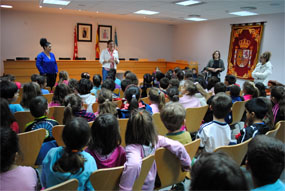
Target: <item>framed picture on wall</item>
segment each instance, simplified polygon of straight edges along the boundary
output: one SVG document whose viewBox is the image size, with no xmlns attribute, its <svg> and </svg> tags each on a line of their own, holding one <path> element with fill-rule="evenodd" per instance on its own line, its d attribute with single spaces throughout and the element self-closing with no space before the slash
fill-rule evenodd
<svg viewBox="0 0 285 191">
<path fill-rule="evenodd" d="M 112 40 L 112 26 L 104 25 L 98 25 L 99 29 L 99 42 L 106 42 L 110 40 Z"/>
<path fill-rule="evenodd" d="M 86 42 L 92 42 L 92 24 L 77 23 L 77 41 Z"/>
</svg>

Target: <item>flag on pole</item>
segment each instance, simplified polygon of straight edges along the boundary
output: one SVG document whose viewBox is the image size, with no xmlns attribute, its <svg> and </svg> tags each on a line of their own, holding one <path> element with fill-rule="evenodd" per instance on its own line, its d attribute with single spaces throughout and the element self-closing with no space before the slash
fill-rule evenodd
<svg viewBox="0 0 285 191">
<path fill-rule="evenodd" d="M 96 56 L 97 57 L 94 57 L 99 59 L 100 57 L 100 53 L 99 40 L 99 27 L 97 26 L 96 42 L 95 46 Z"/>
<path fill-rule="evenodd" d="M 77 34 L 76 27 L 75 25 L 74 32 L 74 49 L 73 56 L 73 60 L 76 60 L 74 59 L 78 57 L 78 51 L 77 38 Z"/>
<path fill-rule="evenodd" d="M 114 40 L 116 49 L 118 49 L 118 42 L 116 29 L 115 27 L 115 35 Z"/>
</svg>

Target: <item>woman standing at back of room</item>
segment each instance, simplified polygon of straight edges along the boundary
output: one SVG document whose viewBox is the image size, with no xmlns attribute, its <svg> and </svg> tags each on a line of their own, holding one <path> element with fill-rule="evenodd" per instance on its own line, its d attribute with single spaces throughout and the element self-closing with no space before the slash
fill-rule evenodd
<svg viewBox="0 0 285 191">
<path fill-rule="evenodd" d="M 58 71 L 57 63 L 54 55 L 51 51 L 51 43 L 46 40 L 48 39 L 44 38 L 41 38 L 40 40 L 40 44 L 43 48 L 44 51 L 38 54 L 36 62 L 36 65 L 40 73 L 40 75 L 42 75 L 46 76 L 47 82 L 47 86 L 52 88 L 50 89 L 52 89 L 55 84 Z"/>
<path fill-rule="evenodd" d="M 216 50 L 212 55 L 213 58 L 209 61 L 207 66 L 206 69 L 209 73 L 209 77 L 214 76 L 215 76 L 219 78 L 220 74 L 220 72 L 224 71 L 225 69 L 223 60 L 219 57 L 221 57 L 220 52 L 221 51 Z"/>
</svg>

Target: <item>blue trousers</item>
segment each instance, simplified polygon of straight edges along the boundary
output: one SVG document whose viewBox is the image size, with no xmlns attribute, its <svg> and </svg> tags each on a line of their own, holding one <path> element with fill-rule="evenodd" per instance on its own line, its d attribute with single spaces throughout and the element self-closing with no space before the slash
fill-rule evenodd
<svg viewBox="0 0 285 191">
<path fill-rule="evenodd" d="M 102 70 L 102 74 L 103 80 L 104 82 L 106 78 L 109 72 L 110 71 L 107 71 L 103 66 Z"/>
</svg>

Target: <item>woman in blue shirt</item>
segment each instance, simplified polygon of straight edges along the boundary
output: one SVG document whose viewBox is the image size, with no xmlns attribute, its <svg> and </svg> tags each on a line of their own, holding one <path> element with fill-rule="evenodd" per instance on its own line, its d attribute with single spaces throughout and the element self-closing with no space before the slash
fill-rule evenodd
<svg viewBox="0 0 285 191">
<path fill-rule="evenodd" d="M 36 65 L 40 73 L 40 75 L 42 75 L 46 76 L 47 82 L 47 86 L 52 88 L 55 84 L 58 71 L 57 63 L 55 57 L 53 53 L 51 53 L 51 43 L 46 40 L 48 39 L 45 38 L 41 38 L 40 41 L 40 45 L 43 47 L 44 51 L 38 54 L 36 62 Z"/>
</svg>

